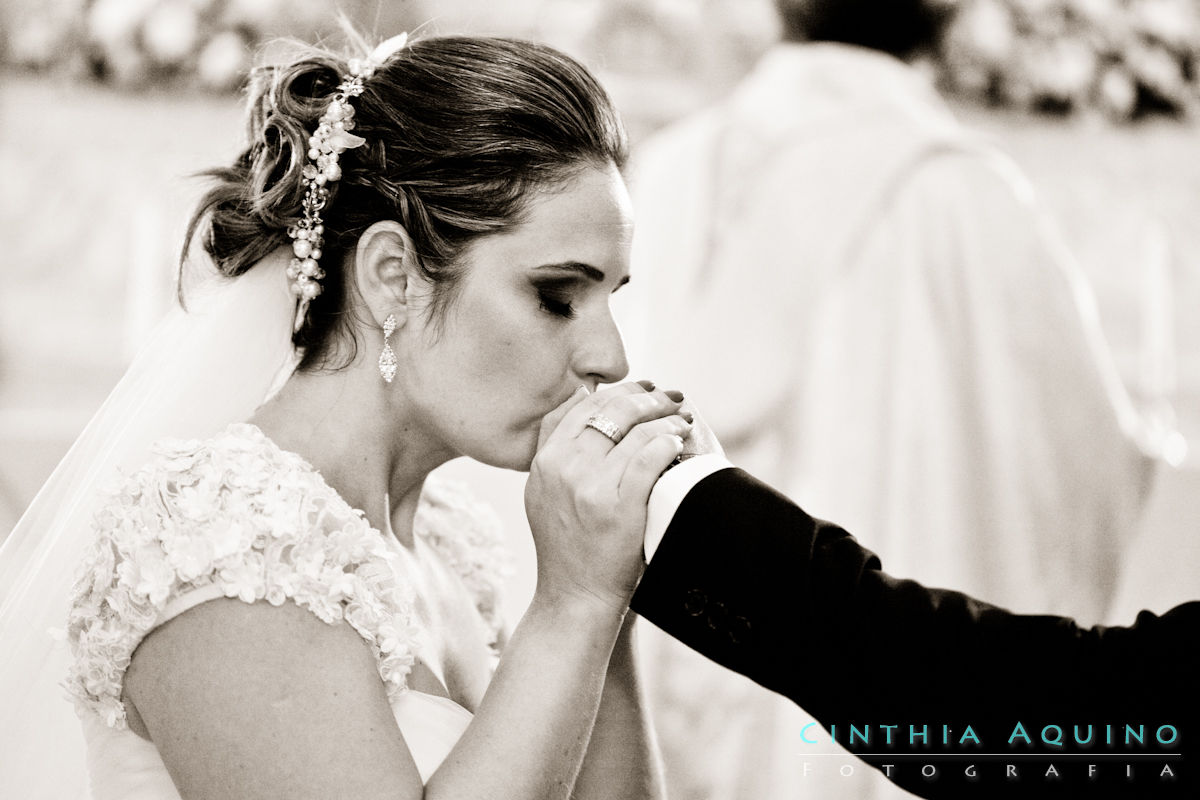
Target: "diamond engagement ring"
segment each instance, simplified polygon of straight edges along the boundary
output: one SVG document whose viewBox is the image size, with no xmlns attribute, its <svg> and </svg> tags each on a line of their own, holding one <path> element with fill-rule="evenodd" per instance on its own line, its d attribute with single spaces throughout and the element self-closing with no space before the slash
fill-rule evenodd
<svg viewBox="0 0 1200 800">
<path fill-rule="evenodd" d="M 623 435 L 619 426 L 612 419 L 600 414 L 595 414 L 588 418 L 585 425 L 599 432 L 609 439 L 615 444 L 619 442 Z"/>
</svg>

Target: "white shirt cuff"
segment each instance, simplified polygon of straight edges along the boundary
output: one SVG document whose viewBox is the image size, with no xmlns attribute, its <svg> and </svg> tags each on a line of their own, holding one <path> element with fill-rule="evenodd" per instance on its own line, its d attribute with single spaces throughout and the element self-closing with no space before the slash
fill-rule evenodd
<svg viewBox="0 0 1200 800">
<path fill-rule="evenodd" d="M 734 466 L 723 455 L 705 454 L 686 459 L 666 472 L 653 487 L 648 504 L 644 546 L 645 561 L 649 563 L 657 549 L 673 517 L 687 495 L 696 484 L 716 471 Z"/>
</svg>

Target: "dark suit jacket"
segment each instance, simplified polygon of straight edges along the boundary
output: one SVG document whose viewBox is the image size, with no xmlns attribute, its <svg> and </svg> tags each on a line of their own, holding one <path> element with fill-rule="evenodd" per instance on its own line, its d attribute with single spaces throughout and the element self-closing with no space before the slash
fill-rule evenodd
<svg viewBox="0 0 1200 800">
<path fill-rule="evenodd" d="M 634 596 L 632 608 L 668 633 L 717 662 L 796 702 L 828 727 L 836 726 L 838 741 L 856 753 L 884 753 L 863 758 L 908 790 L 925 797 L 1200 797 L 1200 727 L 1197 723 L 1200 670 L 1200 603 L 1188 603 L 1159 616 L 1144 611 L 1133 626 L 1082 628 L 1068 618 L 1014 614 L 957 592 L 930 588 L 882 573 L 879 559 L 837 526 L 814 519 L 784 497 L 739 469 L 724 469 L 695 486 L 676 513 Z M 1062 730 L 1061 747 L 1043 742 L 1046 725 Z M 810 752 L 831 752 L 825 735 L 823 744 Z M 860 735 L 850 742 L 852 724 Z M 1045 737 L 1060 738 L 1052 727 Z M 1166 766 L 1176 777 L 1162 777 Z"/>
</svg>

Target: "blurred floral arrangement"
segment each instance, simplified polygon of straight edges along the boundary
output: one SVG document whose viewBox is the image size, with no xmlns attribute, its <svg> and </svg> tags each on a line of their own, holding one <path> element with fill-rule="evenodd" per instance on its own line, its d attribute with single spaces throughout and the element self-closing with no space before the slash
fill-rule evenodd
<svg viewBox="0 0 1200 800">
<path fill-rule="evenodd" d="M 927 0 L 954 9 L 932 65 L 948 91 L 989 104 L 1038 112 L 1103 114 L 1119 122 L 1151 114 L 1200 118 L 1200 0 Z M 336 10 L 386 31 L 412 29 L 417 23 L 468 7 L 478 17 L 480 6 L 460 0 L 340 0 L 335 4 L 325 0 L 5 0 L 0 6 L 0 61 L 23 68 L 91 76 L 116 86 L 185 85 L 226 92 L 239 86 L 259 45 L 279 35 L 311 40 L 337 32 Z M 689 65 L 700 50 L 711 59 L 738 26 L 761 29 L 767 41 L 773 22 L 770 0 L 527 0 L 530 34 L 538 34 L 537 19 L 561 18 L 581 28 L 571 41 L 600 37 L 609 49 L 615 42 L 593 26 L 621 31 L 625 41 L 632 25 L 644 39 L 650 28 L 670 40 L 634 47 L 635 71 L 643 77 L 687 55 Z M 629 54 L 620 49 L 596 54 L 601 62 L 628 61 Z M 699 29 L 678 23 L 697 16 Z M 501 4 L 513 18 L 516 0 Z"/>
<path fill-rule="evenodd" d="M 1157 113 L 1195 118 L 1200 110 L 1200 0 L 963 0 L 943 39 L 938 69 L 948 89 L 991 103 L 1027 110 L 1062 113 L 1099 112 L 1119 122 Z"/>
<path fill-rule="evenodd" d="M 10 7 L 3 21 L 4 62 L 35 71 L 59 71 L 90 76 L 117 86 L 186 85 L 227 92 L 240 85 L 250 66 L 255 46 L 278 34 L 309 37 L 330 27 L 330 4 L 321 0 L 39 0 Z"/>
</svg>

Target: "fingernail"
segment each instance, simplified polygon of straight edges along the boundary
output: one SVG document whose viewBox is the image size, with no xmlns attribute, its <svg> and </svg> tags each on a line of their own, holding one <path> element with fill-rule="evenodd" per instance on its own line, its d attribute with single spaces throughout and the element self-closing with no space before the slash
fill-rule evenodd
<svg viewBox="0 0 1200 800">
<path fill-rule="evenodd" d="M 667 390 L 663 393 L 674 402 L 682 402 L 684 399 L 684 395 L 681 391 L 675 390 Z"/>
<path fill-rule="evenodd" d="M 648 392 L 652 391 L 656 388 L 654 383 L 650 380 L 638 380 L 637 382 L 644 390 Z"/>
<path fill-rule="evenodd" d="M 680 411 L 679 414 L 681 417 L 689 423 L 694 423 L 694 414 L 689 411 Z"/>
<path fill-rule="evenodd" d="M 578 394 L 582 391 L 583 395 L 589 395 L 591 392 L 585 384 L 580 384 L 577 388 L 573 394 Z"/>
</svg>

